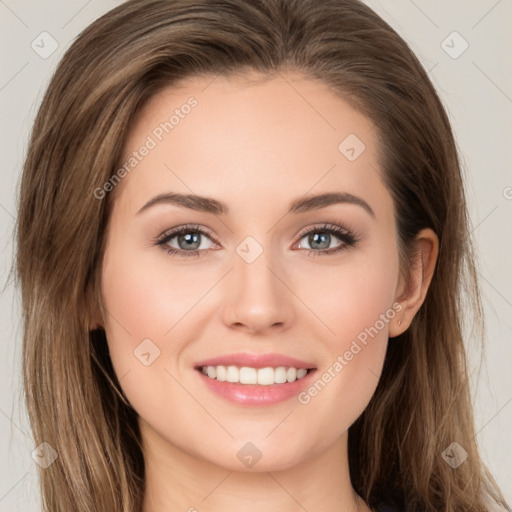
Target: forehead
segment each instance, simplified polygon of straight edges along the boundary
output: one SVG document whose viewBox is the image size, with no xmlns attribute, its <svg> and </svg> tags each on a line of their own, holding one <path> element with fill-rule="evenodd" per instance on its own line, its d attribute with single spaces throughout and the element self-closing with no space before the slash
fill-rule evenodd
<svg viewBox="0 0 512 512">
<path fill-rule="evenodd" d="M 205 195 L 218 198 L 230 205 L 230 210 L 254 209 L 277 202 L 281 208 L 293 198 L 310 193 L 340 191 L 363 195 L 368 202 L 390 201 L 380 176 L 377 133 L 372 121 L 335 94 L 323 82 L 307 78 L 297 73 L 280 73 L 270 77 L 254 74 L 234 76 L 196 76 L 161 91 L 150 99 L 137 117 L 125 145 L 122 165 L 134 158 L 134 153 L 140 153 L 129 175 L 123 179 L 118 191 L 135 207 L 152 195 L 172 191 Z M 150 150 L 141 151 L 146 145 Z"/>
</svg>

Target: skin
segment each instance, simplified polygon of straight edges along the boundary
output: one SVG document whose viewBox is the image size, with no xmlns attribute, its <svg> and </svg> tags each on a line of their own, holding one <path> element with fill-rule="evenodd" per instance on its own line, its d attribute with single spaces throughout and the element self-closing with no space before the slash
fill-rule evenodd
<svg viewBox="0 0 512 512">
<path fill-rule="evenodd" d="M 393 201 L 380 176 L 377 135 L 373 123 L 319 82 L 289 71 L 272 77 L 249 74 L 235 77 L 195 77 L 155 95 L 139 114 L 125 147 L 125 160 L 146 141 L 148 135 L 193 95 L 199 104 L 116 186 L 102 269 L 102 307 L 96 322 L 106 330 L 111 358 L 122 388 L 139 417 L 147 472 L 144 511 L 272 511 L 370 510 L 352 489 L 348 470 L 347 430 L 364 410 L 376 388 L 384 360 L 388 339 L 405 331 L 424 299 L 437 257 L 438 243 L 433 231 L 423 230 L 416 241 L 421 257 L 412 267 L 407 283 L 400 276 Z M 202 359 L 235 352 L 276 352 L 312 362 L 319 374 L 325 372 L 362 332 L 398 303 L 401 309 L 308 404 L 300 404 L 295 397 L 277 404 L 260 407 L 233 404 L 209 391 L 192 367 Z M 304 233 L 324 223 L 339 225 L 357 234 L 358 242 L 337 253 L 316 255 Z M 161 203 L 136 214 L 152 197 L 169 192 L 204 195 L 228 204 L 229 215 L 217 215 Z M 161 233 L 185 224 L 198 224 L 213 234 L 200 237 L 203 257 L 186 256 L 187 245 L 176 237 L 168 244 L 186 254 L 175 258 L 154 241 Z M 369 203 L 374 217 L 359 205 L 344 203 L 296 214 L 286 214 L 290 202 L 305 195 L 336 191 L 350 193 Z M 367 148 L 355 161 L 349 161 L 337 147 L 350 134 L 356 134 Z M 148 337 L 161 353 L 148 367 L 134 357 L 134 350 Z M 264 251 L 250 264 L 235 250 L 250 235 Z M 263 454 L 260 460 L 248 469 L 236 454 L 249 441 Z M 344 243 L 334 234 L 326 244 L 330 251 Z"/>
</svg>

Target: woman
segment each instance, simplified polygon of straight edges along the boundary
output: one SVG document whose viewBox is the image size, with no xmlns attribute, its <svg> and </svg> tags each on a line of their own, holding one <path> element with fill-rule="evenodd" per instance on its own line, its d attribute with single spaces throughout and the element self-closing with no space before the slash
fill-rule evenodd
<svg viewBox="0 0 512 512">
<path fill-rule="evenodd" d="M 423 68 L 402 39 L 370 9 L 356 0 L 245 0 L 201 1 L 129 0 L 84 30 L 62 59 L 37 115 L 23 173 L 18 226 L 18 270 L 23 296 L 25 388 L 34 435 L 48 461 L 40 476 L 45 511 L 281 510 L 486 511 L 508 506 L 476 450 L 461 325 L 460 294 L 466 285 L 472 292 L 477 316 L 479 305 L 458 157 L 448 118 Z"/>
</svg>

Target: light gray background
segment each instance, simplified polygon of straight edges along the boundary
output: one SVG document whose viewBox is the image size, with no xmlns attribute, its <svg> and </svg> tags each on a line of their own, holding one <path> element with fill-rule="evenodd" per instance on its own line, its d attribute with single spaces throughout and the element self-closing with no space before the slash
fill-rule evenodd
<svg viewBox="0 0 512 512">
<path fill-rule="evenodd" d="M 512 382 L 510 365 L 512 361 L 511 325 L 512 299 L 511 239 L 512 227 L 512 139 L 512 78 L 510 56 L 512 45 L 512 0 L 367 0 L 369 4 L 401 34 L 419 57 L 441 95 L 451 118 L 467 177 L 466 182 L 474 237 L 477 243 L 480 275 L 488 330 L 484 364 L 478 373 L 481 356 L 474 341 L 469 344 L 478 442 L 484 459 L 500 484 L 508 501 L 512 503 L 512 438 Z M 1 250 L 0 277 L 0 315 L 1 343 L 0 372 L 0 512 L 40 511 L 35 463 L 31 457 L 33 446 L 22 402 L 20 359 L 21 348 L 19 296 L 8 276 L 13 256 L 13 231 L 18 183 L 29 131 L 43 92 L 60 57 L 81 30 L 99 16 L 121 2 L 113 0 L 44 0 L 0 0 L 0 30 L 1 46 L 0 103 L 1 120 L 0 149 L 0 246 Z M 53 54 L 44 59 L 30 46 L 34 40 L 40 53 L 51 49 L 51 40 L 41 32 L 48 32 L 59 45 Z"/>
</svg>

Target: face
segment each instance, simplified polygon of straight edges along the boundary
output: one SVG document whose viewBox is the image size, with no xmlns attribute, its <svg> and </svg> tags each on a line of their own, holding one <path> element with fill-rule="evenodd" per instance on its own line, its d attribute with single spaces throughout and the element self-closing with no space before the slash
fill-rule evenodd
<svg viewBox="0 0 512 512">
<path fill-rule="evenodd" d="M 122 180 L 116 187 L 102 270 L 103 325 L 106 332 L 112 362 L 126 396 L 139 416 L 143 437 L 152 436 L 166 449 L 179 451 L 233 470 L 244 471 L 244 456 L 261 453 L 258 470 L 286 469 L 334 445 L 364 410 L 376 388 L 384 360 L 390 328 L 399 318 L 399 266 L 393 202 L 379 172 L 377 135 L 372 122 L 334 94 L 323 83 L 290 73 L 267 79 L 250 75 L 234 78 L 194 77 L 153 97 L 136 120 L 124 150 Z M 179 194 L 206 198 L 183 200 Z"/>
</svg>

